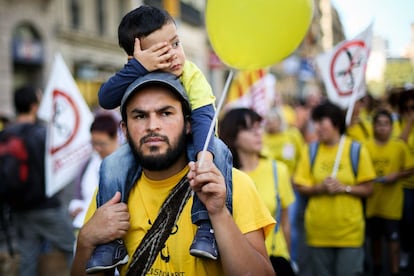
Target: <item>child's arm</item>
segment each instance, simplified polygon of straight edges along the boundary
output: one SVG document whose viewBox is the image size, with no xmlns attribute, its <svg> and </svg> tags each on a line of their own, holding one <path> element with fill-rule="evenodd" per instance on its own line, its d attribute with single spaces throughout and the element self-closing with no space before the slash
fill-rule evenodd
<svg viewBox="0 0 414 276">
<path fill-rule="evenodd" d="M 214 117 L 214 113 L 215 111 L 214 107 L 211 103 L 210 105 L 203 106 L 192 111 L 191 117 L 192 131 L 194 147 L 197 154 L 197 160 L 200 160 L 201 155 L 201 151 L 203 150 L 204 145 L 211 123 Z M 213 139 L 210 139 L 207 149 L 207 151 L 204 156 L 205 160 L 213 160 Z"/>
<path fill-rule="evenodd" d="M 139 77 L 144 75 L 151 71 L 168 68 L 167 67 L 171 65 L 169 61 L 173 55 L 167 52 L 172 48 L 166 42 L 158 43 L 145 50 L 141 50 L 140 40 L 136 37 L 134 45 L 134 57 L 129 56 L 128 61 L 121 70 L 109 79 L 106 83 L 102 84 L 98 93 L 99 104 L 106 109 L 112 109 L 118 107 L 128 86 Z"/>
<path fill-rule="evenodd" d="M 128 60 L 128 63 L 124 65 L 122 69 L 110 78 L 107 82 L 103 83 L 99 90 L 98 95 L 99 105 L 106 109 L 112 109 L 120 106 L 121 101 L 124 94 L 128 86 L 140 76 L 147 74 L 149 72 L 135 59 L 133 58 Z"/>
</svg>

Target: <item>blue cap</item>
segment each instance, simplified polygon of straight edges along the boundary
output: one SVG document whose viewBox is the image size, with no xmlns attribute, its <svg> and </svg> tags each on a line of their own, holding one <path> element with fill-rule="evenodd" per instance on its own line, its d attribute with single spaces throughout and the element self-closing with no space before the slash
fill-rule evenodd
<svg viewBox="0 0 414 276">
<path fill-rule="evenodd" d="M 122 98 L 120 108 L 122 113 L 124 112 L 125 104 L 130 97 L 132 95 L 136 92 L 140 91 L 142 88 L 152 84 L 160 84 L 167 87 L 171 88 L 171 91 L 175 93 L 178 97 L 186 106 L 190 110 L 191 110 L 189 101 L 188 96 L 182 84 L 178 77 L 170 73 L 158 71 L 154 72 L 151 72 L 145 75 L 138 78 L 127 88 L 125 93 Z"/>
</svg>

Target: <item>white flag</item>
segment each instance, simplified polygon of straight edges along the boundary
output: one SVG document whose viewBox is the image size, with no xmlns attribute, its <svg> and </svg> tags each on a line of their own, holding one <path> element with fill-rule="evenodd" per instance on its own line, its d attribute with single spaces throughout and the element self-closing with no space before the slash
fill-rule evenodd
<svg viewBox="0 0 414 276">
<path fill-rule="evenodd" d="M 48 123 L 47 134 L 45 162 L 46 166 L 46 195 L 51 196 L 73 181 L 80 169 L 83 163 L 90 155 L 92 151 L 90 140 L 90 126 L 93 119 L 93 115 L 84 100 L 74 80 L 61 55 L 56 54 L 50 77 L 44 93 L 43 98 L 38 113 L 39 118 L 42 119 Z"/>
<path fill-rule="evenodd" d="M 372 32 L 373 24 L 369 24 L 368 28 L 351 40 L 346 40 L 339 43 L 331 50 L 316 57 L 316 62 L 326 89 L 329 100 L 334 103 L 345 109 L 353 106 L 355 100 L 362 98 L 366 94 L 365 81 L 365 74 L 368 60 L 371 48 L 372 38 Z"/>
</svg>

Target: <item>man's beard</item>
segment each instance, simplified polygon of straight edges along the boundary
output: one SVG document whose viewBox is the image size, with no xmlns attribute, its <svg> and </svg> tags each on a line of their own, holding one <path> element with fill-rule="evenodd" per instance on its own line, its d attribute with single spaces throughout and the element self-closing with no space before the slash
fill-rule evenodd
<svg viewBox="0 0 414 276">
<path fill-rule="evenodd" d="M 142 167 L 149 170 L 154 171 L 159 171 L 167 169 L 171 166 L 180 158 L 182 154 L 186 152 L 186 135 L 184 128 L 182 132 L 177 141 L 176 145 L 171 145 L 169 140 L 167 136 L 163 136 L 156 134 L 152 133 L 147 135 L 140 139 L 139 143 L 139 147 L 133 141 L 130 135 L 128 129 L 126 132 L 127 140 L 130 147 L 137 160 Z M 169 146 L 166 152 L 162 154 L 157 153 L 159 150 L 159 148 L 155 146 L 150 148 L 150 152 L 154 154 L 143 155 L 142 150 L 140 149 L 146 139 L 151 137 L 157 137 L 162 138 L 165 143 Z"/>
</svg>

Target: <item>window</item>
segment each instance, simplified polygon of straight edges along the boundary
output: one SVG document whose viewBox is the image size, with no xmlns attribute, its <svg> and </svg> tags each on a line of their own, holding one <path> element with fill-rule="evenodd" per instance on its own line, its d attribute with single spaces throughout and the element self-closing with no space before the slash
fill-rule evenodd
<svg viewBox="0 0 414 276">
<path fill-rule="evenodd" d="M 71 27 L 76 30 L 80 28 L 80 7 L 79 0 L 71 0 L 70 3 L 70 9 L 71 15 L 70 13 L 71 19 Z"/>
</svg>

